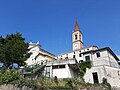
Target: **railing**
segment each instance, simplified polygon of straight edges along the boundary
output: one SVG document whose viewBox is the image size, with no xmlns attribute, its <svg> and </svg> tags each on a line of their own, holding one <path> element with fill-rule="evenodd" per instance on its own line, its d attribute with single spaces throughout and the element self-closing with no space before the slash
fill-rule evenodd
<svg viewBox="0 0 120 90">
<path fill-rule="evenodd" d="M 62 59 L 64 60 L 57 59 L 59 60 L 55 60 L 47 63 L 50 64 L 50 63 L 53 64 L 75 64 L 75 62 L 76 64 L 75 59 Z"/>
<path fill-rule="evenodd" d="M 28 66 L 26 66 L 23 70 L 23 74 L 34 74 L 39 71 L 42 71 L 45 66 L 46 66 L 47 62 L 41 62 L 41 64 L 36 64 Z"/>
</svg>

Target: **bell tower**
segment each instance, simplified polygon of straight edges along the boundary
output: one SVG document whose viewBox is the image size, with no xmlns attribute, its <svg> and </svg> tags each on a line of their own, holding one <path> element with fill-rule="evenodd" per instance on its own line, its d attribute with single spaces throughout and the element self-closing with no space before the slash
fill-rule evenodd
<svg viewBox="0 0 120 90">
<path fill-rule="evenodd" d="M 82 34 L 82 33 L 79 28 L 78 21 L 76 19 L 76 22 L 74 30 L 72 34 L 72 42 L 73 52 L 74 50 L 78 50 L 82 48 L 83 48 Z"/>
</svg>

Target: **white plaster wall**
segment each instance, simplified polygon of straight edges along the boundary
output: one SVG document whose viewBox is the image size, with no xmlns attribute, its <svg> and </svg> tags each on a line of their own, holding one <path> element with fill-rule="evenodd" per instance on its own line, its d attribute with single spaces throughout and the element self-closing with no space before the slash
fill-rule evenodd
<svg viewBox="0 0 120 90">
<path fill-rule="evenodd" d="M 94 83 L 93 78 L 93 77 L 92 73 L 97 72 L 99 81 L 99 83 L 102 83 L 104 77 L 105 78 L 106 78 L 108 82 L 108 84 L 109 82 L 111 86 L 114 87 L 120 87 L 120 69 L 107 66 L 100 66 L 96 67 L 92 67 L 91 69 L 87 69 L 86 74 L 84 76 L 85 82 Z"/>
<path fill-rule="evenodd" d="M 112 86 L 116 87 L 120 87 L 120 69 L 116 68 L 109 67 L 105 66 L 106 73 L 106 77 L 108 81 Z"/>
<path fill-rule="evenodd" d="M 75 51 L 63 54 L 56 56 L 56 59 L 62 59 L 60 58 L 65 59 L 67 56 L 69 60 L 70 59 L 73 59 L 73 55 L 75 55 L 78 62 L 81 60 L 85 61 L 85 57 L 86 55 L 87 57 L 87 55 L 86 53 L 84 57 L 84 55 L 82 53 L 81 56 L 80 58 L 79 55 L 81 53 L 86 52 L 91 50 L 95 50 L 99 48 L 93 47 L 92 46 L 87 48 L 86 48 Z M 90 55 L 90 57 L 92 60 L 91 55 L 91 54 L 87 54 Z M 74 54 L 74 52 L 75 52 L 75 53 Z"/>
<path fill-rule="evenodd" d="M 113 67 L 119 67 L 118 63 L 114 57 L 113 58 L 113 54 L 112 56 L 108 51 L 108 55 L 110 60 L 110 65 Z"/>
<path fill-rule="evenodd" d="M 93 60 L 93 66 L 104 65 L 110 66 L 110 63 L 108 55 L 107 50 L 103 50 L 105 51 L 99 51 L 100 55 L 100 57 L 97 57 L 96 53 L 97 53 L 97 52 L 93 54 L 92 56 Z"/>
<path fill-rule="evenodd" d="M 93 66 L 104 65 L 110 66 L 113 67 L 119 67 L 118 63 L 117 62 L 113 56 L 114 55 L 111 55 L 107 50 L 98 51 L 100 52 L 100 57 L 97 57 L 96 53 L 97 53 L 97 52 L 93 54 L 92 56 L 93 60 Z"/>
<path fill-rule="evenodd" d="M 53 77 L 57 76 L 57 78 L 73 78 L 74 77 L 74 73 L 73 72 L 71 68 L 70 70 L 70 68 L 66 63 L 66 68 L 54 69 L 52 69 L 52 75 Z"/>
<path fill-rule="evenodd" d="M 49 56 L 40 54 L 39 53 L 43 53 L 44 52 L 40 51 L 40 49 L 39 45 L 33 44 L 31 46 L 30 44 L 28 48 L 30 49 L 29 52 L 30 53 L 32 53 L 30 57 L 31 58 L 29 58 L 25 61 L 27 64 L 28 65 L 40 64 L 42 62 L 47 60 L 48 61 L 52 61 L 54 59 L 50 57 Z M 37 56 L 36 61 L 35 58 L 36 56 Z M 37 57 L 38 54 L 40 55 L 38 56 Z"/>
<path fill-rule="evenodd" d="M 93 78 L 93 77 L 92 73 L 97 72 L 98 75 L 99 83 L 102 83 L 102 77 L 103 79 L 105 72 L 104 74 L 103 66 L 99 66 L 101 67 L 92 67 L 91 69 L 87 69 L 85 75 L 84 76 L 85 82 L 88 82 L 93 84 L 94 83 Z"/>
</svg>

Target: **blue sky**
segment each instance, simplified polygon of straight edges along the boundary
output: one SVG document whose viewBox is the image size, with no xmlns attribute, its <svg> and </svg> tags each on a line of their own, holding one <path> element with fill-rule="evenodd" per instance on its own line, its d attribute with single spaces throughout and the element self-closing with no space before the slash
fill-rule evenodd
<svg viewBox="0 0 120 90">
<path fill-rule="evenodd" d="M 79 26 L 83 34 L 83 39 L 85 48 L 87 46 L 94 45 L 100 47 L 100 48 L 108 46 L 114 51 L 116 50 L 120 50 L 120 0 L 0 0 L 0 35 L 5 36 L 7 34 L 19 32 L 26 38 L 26 42 L 31 42 L 29 41 L 35 42 L 39 41 L 42 46 L 42 48 L 56 55 L 65 52 L 71 51 L 72 49 L 72 37 L 71 35 L 74 28 L 76 19 L 78 20 Z M 118 55 L 120 52 L 115 51 Z"/>
</svg>

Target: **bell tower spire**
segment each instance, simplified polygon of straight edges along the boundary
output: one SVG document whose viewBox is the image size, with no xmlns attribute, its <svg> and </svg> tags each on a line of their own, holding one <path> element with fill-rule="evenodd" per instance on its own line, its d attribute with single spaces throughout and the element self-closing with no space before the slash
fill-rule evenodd
<svg viewBox="0 0 120 90">
<path fill-rule="evenodd" d="M 82 32 L 81 32 L 78 24 L 78 20 L 76 20 L 76 21 L 73 33 L 72 34 L 72 41 L 73 47 L 73 51 L 76 50 L 83 48 L 82 34 Z"/>
<path fill-rule="evenodd" d="M 80 30 L 78 24 L 78 20 L 76 20 L 76 22 L 75 26 L 74 31 L 79 31 Z"/>
</svg>

